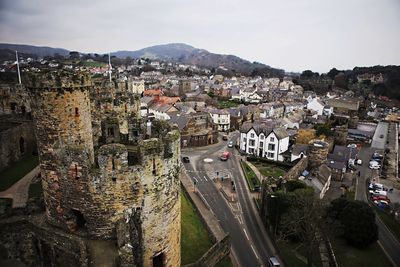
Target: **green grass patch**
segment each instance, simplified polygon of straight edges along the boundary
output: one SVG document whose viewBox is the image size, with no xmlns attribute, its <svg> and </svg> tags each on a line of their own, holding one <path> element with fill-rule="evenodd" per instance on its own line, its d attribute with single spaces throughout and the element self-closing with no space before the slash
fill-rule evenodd
<svg viewBox="0 0 400 267">
<path fill-rule="evenodd" d="M 228 256 L 230 255 L 228 255 L 224 257 L 220 262 L 215 265 L 217 267 L 233 267 L 233 265 L 230 257 Z"/>
<path fill-rule="evenodd" d="M 241 166 L 246 178 L 246 180 L 251 191 L 254 191 L 256 186 L 257 187 L 260 188 L 260 182 L 258 177 L 247 163 L 243 161 L 241 161 Z"/>
<path fill-rule="evenodd" d="M 86 67 L 102 67 L 107 65 L 106 63 L 94 61 L 93 62 L 89 61 L 81 61 L 81 64 Z"/>
<path fill-rule="evenodd" d="M 0 191 L 2 191 L 6 190 L 32 170 L 39 164 L 38 160 L 38 156 L 32 156 L 24 159 L 19 162 L 14 164 L 10 167 L 0 172 Z"/>
<path fill-rule="evenodd" d="M 29 198 L 36 198 L 40 197 L 43 193 L 42 184 L 40 180 L 39 182 L 30 184 L 29 188 L 29 192 L 28 194 Z"/>
<path fill-rule="evenodd" d="M 181 192 L 181 197 L 181 261 L 181 265 L 185 265 L 197 261 L 213 244 L 211 239 L 207 230 L 203 224 L 199 216 L 189 200 L 185 193 Z"/>
<path fill-rule="evenodd" d="M 400 225 L 391 215 L 384 211 L 378 208 L 377 208 L 374 204 L 376 212 L 379 217 L 383 222 L 390 230 L 395 236 L 399 241 L 400 239 Z"/>
<path fill-rule="evenodd" d="M 332 245 L 334 250 L 335 256 L 339 266 L 363 267 L 368 266 L 381 267 L 392 266 L 390 262 L 387 258 L 382 250 L 376 242 L 367 248 L 365 249 L 358 249 L 351 246 L 347 244 L 345 240 L 338 238 L 333 241 Z"/>
<path fill-rule="evenodd" d="M 253 165 L 259 170 L 262 175 L 267 177 L 271 176 L 277 178 L 284 175 L 287 171 L 285 168 L 269 163 L 263 162 L 252 162 Z"/>
<path fill-rule="evenodd" d="M 236 107 L 240 105 L 240 102 L 229 100 L 222 100 L 218 102 L 218 108 L 222 109 Z"/>
<path fill-rule="evenodd" d="M 289 242 L 277 242 L 277 245 L 282 258 L 284 259 L 286 266 L 291 267 L 307 267 L 307 260 L 305 256 L 301 254 L 301 251 L 297 250 L 296 249 L 296 244 Z"/>
</svg>

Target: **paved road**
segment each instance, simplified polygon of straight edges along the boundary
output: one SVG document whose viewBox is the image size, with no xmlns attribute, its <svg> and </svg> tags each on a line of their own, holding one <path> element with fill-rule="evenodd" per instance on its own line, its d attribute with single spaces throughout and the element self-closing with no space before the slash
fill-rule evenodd
<svg viewBox="0 0 400 267">
<path fill-rule="evenodd" d="M 183 151 L 182 154 L 191 157 L 191 164 L 184 164 L 189 176 L 197 181 L 196 188 L 204 197 L 219 221 L 223 229 L 231 235 L 231 242 L 233 255 L 240 266 L 264 266 L 269 256 L 275 253 L 271 242 L 268 238 L 251 198 L 238 164 L 238 155 L 233 148 L 226 148 L 226 141 L 221 143 L 206 150 L 197 150 Z M 212 179 L 216 172 L 229 173 L 234 180 L 239 202 L 235 204 L 229 203 L 226 200 L 217 189 Z M 225 162 L 220 161 L 218 157 L 225 150 L 229 150 L 232 154 L 231 158 Z M 203 161 L 204 157 L 213 159 L 213 163 L 206 165 Z M 232 139 L 237 139 L 237 134 Z"/>
<path fill-rule="evenodd" d="M 377 215 L 377 222 L 379 234 L 379 238 L 378 242 L 394 266 L 400 266 L 400 243 L 393 235 L 382 221 L 381 221 Z M 367 177 L 371 179 L 379 176 L 378 170 L 372 170 L 368 168 L 368 163 L 375 149 L 371 148 L 362 148 L 358 155 L 363 161 L 363 165 L 359 169 L 361 173 L 361 177 L 358 178 L 356 192 L 356 199 L 367 202 L 366 181 Z"/>
</svg>

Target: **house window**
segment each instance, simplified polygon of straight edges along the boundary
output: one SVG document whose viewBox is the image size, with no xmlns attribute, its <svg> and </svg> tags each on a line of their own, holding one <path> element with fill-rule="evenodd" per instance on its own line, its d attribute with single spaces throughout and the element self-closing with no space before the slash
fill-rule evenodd
<svg viewBox="0 0 400 267">
<path fill-rule="evenodd" d="M 274 153 L 268 152 L 267 155 L 267 157 L 272 158 L 274 158 Z"/>
<path fill-rule="evenodd" d="M 254 148 L 249 148 L 249 154 L 253 154 L 254 152 Z"/>
<path fill-rule="evenodd" d="M 273 142 L 275 141 L 275 138 L 274 137 L 270 137 L 270 141 Z"/>
<path fill-rule="evenodd" d="M 249 140 L 249 144 L 250 146 L 254 146 L 255 144 L 255 140 Z"/>
<path fill-rule="evenodd" d="M 269 144 L 268 146 L 268 150 L 275 150 L 275 144 Z"/>
<path fill-rule="evenodd" d="M 260 139 L 263 140 L 264 139 L 264 135 L 260 135 Z"/>
<path fill-rule="evenodd" d="M 254 133 L 251 133 L 250 136 L 252 138 L 254 138 Z"/>
</svg>

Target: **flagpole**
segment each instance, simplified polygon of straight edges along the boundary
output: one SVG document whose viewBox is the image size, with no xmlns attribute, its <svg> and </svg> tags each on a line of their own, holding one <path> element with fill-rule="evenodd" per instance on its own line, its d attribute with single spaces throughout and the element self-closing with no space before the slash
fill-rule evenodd
<svg viewBox="0 0 400 267">
<path fill-rule="evenodd" d="M 19 84 L 21 84 L 20 67 L 19 69 L 19 66 L 18 53 L 16 50 L 16 56 L 17 68 L 18 76 Z"/>
<path fill-rule="evenodd" d="M 110 53 L 108 54 L 109 58 L 109 78 L 110 84 L 112 82 L 111 73 L 112 73 L 112 69 L 110 57 Z"/>
</svg>

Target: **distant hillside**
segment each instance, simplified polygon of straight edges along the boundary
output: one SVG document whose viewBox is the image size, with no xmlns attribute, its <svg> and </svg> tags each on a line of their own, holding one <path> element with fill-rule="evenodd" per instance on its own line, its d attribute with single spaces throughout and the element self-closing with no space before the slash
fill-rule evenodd
<svg viewBox="0 0 400 267">
<path fill-rule="evenodd" d="M 283 70 L 272 68 L 270 66 L 255 62 L 252 63 L 248 61 L 233 55 L 226 55 L 211 53 L 206 50 L 195 48 L 189 45 L 180 43 L 171 43 L 173 44 L 158 45 L 149 47 L 134 51 L 122 51 L 112 52 L 111 54 L 117 57 L 122 58 L 130 57 L 135 58 L 145 58 L 156 59 L 180 63 L 195 65 L 200 67 L 213 68 L 217 69 L 218 67 L 222 66 L 231 71 L 240 73 L 267 76 L 281 76 L 285 73 Z M 17 50 L 22 57 L 34 57 L 35 55 L 40 57 L 49 56 L 53 56 L 56 54 L 63 56 L 69 56 L 69 50 L 58 48 L 42 47 L 27 45 L 12 44 L 0 43 L 0 61 L 15 59 L 15 50 Z"/>
<path fill-rule="evenodd" d="M 135 51 L 118 51 L 111 54 L 121 58 L 129 57 L 136 58 L 145 58 L 165 60 L 186 64 L 192 64 L 200 67 L 215 68 L 222 66 L 230 70 L 243 73 L 250 74 L 256 72 L 256 74 L 265 74 L 268 76 L 279 76 L 283 74 L 283 70 L 271 68 L 270 66 L 255 62 L 253 63 L 233 55 L 226 55 L 211 53 L 206 50 L 197 48 L 181 43 L 174 43 L 172 44 L 158 45 L 145 48 Z"/>
<path fill-rule="evenodd" d="M 15 57 L 15 51 L 19 51 L 17 52 L 22 55 L 25 54 L 33 56 L 35 55 L 40 57 L 49 56 L 55 56 L 53 55 L 58 54 L 64 56 L 65 56 L 69 55 L 69 51 L 65 49 L 60 48 L 42 47 L 27 45 L 14 44 L 0 43 L 0 58 L 6 58 L 7 61 L 7 57 L 11 51 L 14 55 L 14 59 Z"/>
</svg>

